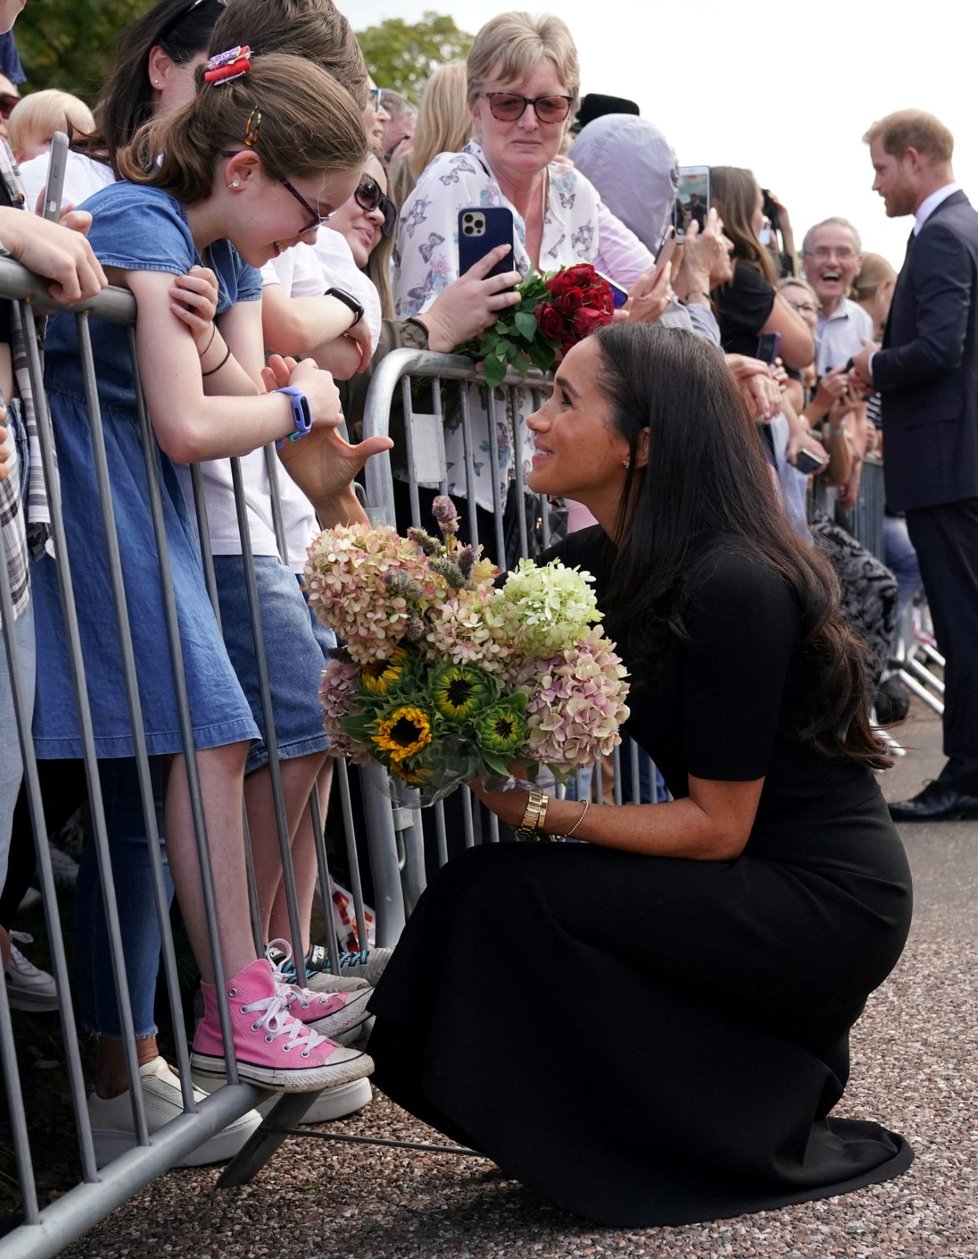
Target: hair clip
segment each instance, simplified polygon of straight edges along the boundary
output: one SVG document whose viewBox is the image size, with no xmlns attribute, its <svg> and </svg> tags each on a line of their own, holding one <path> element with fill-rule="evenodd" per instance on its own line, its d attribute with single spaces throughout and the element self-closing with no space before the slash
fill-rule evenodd
<svg viewBox="0 0 978 1259">
<path fill-rule="evenodd" d="M 251 68 L 251 50 L 249 45 L 235 47 L 222 53 L 211 57 L 207 62 L 203 77 L 207 83 L 216 83 L 227 82 L 248 73 Z"/>
<path fill-rule="evenodd" d="M 261 111 L 256 105 L 252 110 L 246 123 L 244 132 L 243 143 L 249 147 L 253 147 L 257 143 L 262 119 Z"/>
</svg>

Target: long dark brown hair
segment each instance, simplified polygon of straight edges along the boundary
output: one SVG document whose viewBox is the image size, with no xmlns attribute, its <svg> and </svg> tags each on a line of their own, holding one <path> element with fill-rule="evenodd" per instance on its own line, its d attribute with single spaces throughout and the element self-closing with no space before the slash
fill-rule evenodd
<svg viewBox="0 0 978 1259">
<path fill-rule="evenodd" d="M 628 644 L 630 659 L 649 676 L 658 673 L 668 652 L 686 638 L 685 614 L 699 559 L 719 543 L 738 547 L 784 578 L 796 595 L 801 615 L 801 644 L 815 675 L 807 724 L 798 735 L 823 756 L 848 759 L 873 769 L 891 764 L 868 721 L 865 648 L 841 619 L 838 582 L 828 560 L 794 531 L 780 503 L 756 430 L 736 384 L 721 355 L 690 332 L 641 324 L 613 324 L 594 333 L 602 360 L 602 388 L 611 403 L 613 424 L 629 443 L 631 456 L 614 539 L 616 552 L 606 606 L 609 626 Z M 637 457 L 643 430 L 648 429 L 649 457 L 644 468 Z"/>
<path fill-rule="evenodd" d="M 224 10 L 225 0 L 204 0 L 192 7 L 187 0 L 163 0 L 123 30 L 113 64 L 94 110 L 97 128 L 87 136 L 73 140 L 72 149 L 115 168 L 115 157 L 118 150 L 131 143 L 137 130 L 153 117 L 155 96 L 148 74 L 149 56 L 154 47 L 159 46 L 177 64 L 187 64 L 196 56 L 205 52 L 215 23 Z"/>
</svg>

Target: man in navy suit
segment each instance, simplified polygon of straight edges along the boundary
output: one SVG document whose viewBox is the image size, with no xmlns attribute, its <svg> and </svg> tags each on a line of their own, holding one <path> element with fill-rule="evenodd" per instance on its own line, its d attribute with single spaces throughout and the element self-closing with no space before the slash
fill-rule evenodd
<svg viewBox="0 0 978 1259">
<path fill-rule="evenodd" d="M 907 109 L 875 122 L 865 136 L 875 172 L 873 187 L 884 198 L 887 217 L 914 215 L 914 228 L 895 290 L 882 348 L 869 347 L 854 358 L 854 373 L 865 387 L 878 389 L 882 401 L 885 483 L 889 508 L 905 512 L 910 536 L 916 550 L 939 647 L 945 658 L 944 752 L 948 759 L 938 778 L 910 800 L 889 806 L 895 821 L 978 818 L 978 317 L 978 214 L 954 182 L 952 167 L 953 137 L 944 125 L 927 113 Z"/>
</svg>

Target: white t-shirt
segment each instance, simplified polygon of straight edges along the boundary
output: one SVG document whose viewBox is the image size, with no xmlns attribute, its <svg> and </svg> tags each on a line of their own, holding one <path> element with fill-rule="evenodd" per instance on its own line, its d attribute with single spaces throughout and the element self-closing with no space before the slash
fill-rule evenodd
<svg viewBox="0 0 978 1259">
<path fill-rule="evenodd" d="M 350 293 L 363 305 L 366 319 L 371 332 L 372 348 L 376 350 L 381 328 L 380 300 L 375 287 L 368 277 L 357 268 L 348 244 L 340 233 L 327 228 L 318 231 L 316 245 L 299 244 L 268 263 L 262 270 L 264 285 L 281 284 L 283 291 L 291 297 L 322 296 L 328 287 L 336 287 Z M 319 526 L 309 501 L 283 469 L 277 478 L 287 550 L 286 563 L 296 572 L 301 573 L 305 564 L 307 548 L 319 531 Z"/>
<path fill-rule="evenodd" d="M 89 197 L 104 187 L 115 182 L 115 176 L 111 166 L 70 150 L 68 151 L 62 204 L 77 207 Z M 39 198 L 46 186 L 50 153 L 45 152 L 19 165 L 25 190 L 27 208 L 34 212 Z"/>
</svg>

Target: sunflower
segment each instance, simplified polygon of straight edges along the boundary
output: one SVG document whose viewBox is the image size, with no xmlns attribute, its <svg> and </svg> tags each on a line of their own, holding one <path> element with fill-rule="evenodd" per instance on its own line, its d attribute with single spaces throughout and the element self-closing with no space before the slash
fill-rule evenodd
<svg viewBox="0 0 978 1259">
<path fill-rule="evenodd" d="M 497 697 L 497 688 L 493 679 L 481 669 L 461 664 L 447 663 L 434 668 L 431 676 L 430 693 L 438 711 L 451 720 L 462 721 L 473 715 Z"/>
<path fill-rule="evenodd" d="M 481 715 L 477 723 L 476 735 L 479 746 L 488 752 L 503 756 L 516 752 L 525 743 L 527 736 L 527 726 L 521 710 L 505 703 L 500 703 L 491 707 Z"/>
<path fill-rule="evenodd" d="M 407 651 L 401 647 L 396 647 L 387 660 L 373 661 L 362 664 L 360 668 L 359 683 L 362 689 L 371 695 L 386 695 L 397 685 L 403 674 L 408 655 Z"/>
<path fill-rule="evenodd" d="M 395 765 L 415 755 L 431 743 L 432 734 L 430 717 L 418 707 L 404 705 L 393 710 L 389 716 L 378 722 L 376 733 L 372 736 L 372 740 L 382 751 L 387 753 Z"/>
</svg>

